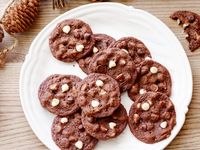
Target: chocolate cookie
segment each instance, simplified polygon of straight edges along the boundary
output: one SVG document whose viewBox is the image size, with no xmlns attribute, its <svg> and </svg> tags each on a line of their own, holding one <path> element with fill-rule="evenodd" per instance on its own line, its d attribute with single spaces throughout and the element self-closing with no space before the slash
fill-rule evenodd
<svg viewBox="0 0 200 150">
<path fill-rule="evenodd" d="M 63 116 L 67 115 L 72 114 L 78 110 L 79 108 L 77 101 L 78 90 L 77 89 L 77 84 L 82 80 L 78 77 L 73 75 L 63 75 L 55 74 L 50 76 L 45 80 L 43 81 L 39 88 L 38 96 L 40 101 L 41 105 L 45 108 L 50 112 L 57 115 Z"/>
<path fill-rule="evenodd" d="M 102 140 L 107 140 L 111 138 L 117 137 L 120 133 L 122 133 L 125 128 L 127 124 L 128 116 L 127 118 L 127 113 L 123 105 L 120 105 L 118 109 L 110 116 L 109 117 L 99 118 L 90 117 L 86 116 L 82 111 L 82 122 L 86 132 L 97 139 Z"/>
<path fill-rule="evenodd" d="M 122 49 L 127 53 L 130 55 L 134 62 L 137 68 L 139 66 L 137 65 L 141 65 L 139 64 L 146 59 L 151 58 L 151 56 L 150 52 L 146 46 L 145 47 L 144 43 L 137 39 L 133 37 L 123 37 L 112 44 L 110 45 L 111 49 L 113 47 Z"/>
<path fill-rule="evenodd" d="M 97 74 L 93 73 L 86 77 L 79 85 L 79 96 L 78 94 L 79 100 L 78 98 L 79 105 L 82 109 L 82 110 L 87 116 L 91 116 L 99 118 L 109 116 L 119 107 L 120 103 L 120 91 L 118 83 L 112 78 L 110 76 L 102 74 Z"/>
<path fill-rule="evenodd" d="M 94 55 L 95 54 L 99 52 L 100 51 L 107 49 L 110 44 L 116 41 L 115 40 L 115 39 L 108 35 L 104 34 L 94 34 L 93 37 L 95 40 L 95 45 L 94 45 L 92 53 L 91 53 L 87 56 L 86 57 L 79 60 L 78 62 L 81 69 L 87 74 L 88 74 L 88 67 L 90 62 Z"/>
<path fill-rule="evenodd" d="M 94 40 L 91 35 L 92 35 L 92 31 L 89 26 L 89 25 L 82 21 L 77 19 L 67 19 L 69 20 L 65 20 L 58 24 L 51 34 L 50 36 L 49 43 L 51 51 L 54 57 L 58 59 L 59 60 L 66 62 L 71 62 L 75 60 L 77 60 L 85 56 L 91 52 L 94 44 Z"/>
<path fill-rule="evenodd" d="M 76 113 L 76 114 L 69 116 L 62 117 L 58 116 L 54 119 L 51 130 L 52 134 L 52 137 L 57 146 L 62 150 L 90 150 L 94 149 L 95 145 L 97 144 L 98 140 L 92 137 L 88 134 L 86 133 L 81 121 L 81 117 L 80 113 Z"/>
<path fill-rule="evenodd" d="M 132 106 L 129 113 L 129 126 L 131 131 L 135 137 L 142 141 L 146 143 L 155 143 L 160 141 L 170 136 L 171 132 L 171 131 L 176 124 L 176 114 L 173 103 L 171 101 L 167 95 L 157 92 L 148 92 L 144 94 L 140 96 L 140 97 Z"/>
<path fill-rule="evenodd" d="M 101 73 L 109 75 L 117 81 L 118 81 L 121 91 L 124 91 L 130 88 L 131 86 L 135 81 L 137 74 L 137 72 L 134 63 L 131 58 L 127 53 L 120 49 L 116 48 L 111 48 L 104 51 L 102 51 L 95 55 L 92 60 L 89 66 L 89 72 L 92 73 Z"/>
<path fill-rule="evenodd" d="M 179 25 L 183 25 L 184 31 L 186 34 L 186 39 L 187 39 L 189 43 L 189 47 L 192 52 L 200 47 L 200 15 L 196 14 L 196 13 L 188 11 L 175 11 L 170 17 L 175 20 L 177 20 L 177 22 Z"/>
<path fill-rule="evenodd" d="M 164 93 L 170 96 L 172 83 L 170 75 L 167 69 L 162 65 L 152 60 L 147 60 L 143 62 L 142 61 L 139 71 L 138 76 L 135 83 L 132 86 L 129 90 L 128 93 L 129 97 L 134 101 L 138 98 L 139 95 L 143 94 L 148 91 L 151 91 Z"/>
</svg>

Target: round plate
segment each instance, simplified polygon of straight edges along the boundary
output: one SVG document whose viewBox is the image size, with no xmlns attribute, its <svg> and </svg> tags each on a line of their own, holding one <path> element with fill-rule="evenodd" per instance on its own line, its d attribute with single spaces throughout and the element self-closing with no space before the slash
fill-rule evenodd
<svg viewBox="0 0 200 150">
<path fill-rule="evenodd" d="M 40 83 L 48 76 L 55 73 L 66 74 L 73 74 L 83 78 L 87 76 L 82 72 L 77 63 L 64 63 L 55 59 L 52 55 L 48 43 L 48 39 L 50 34 L 57 24 L 58 23 L 65 19 L 72 18 L 76 18 L 81 19 L 90 25 L 94 33 L 104 33 L 112 36 L 117 39 L 124 36 L 133 36 L 143 41 L 151 52 L 153 59 L 159 62 L 168 68 L 172 78 L 173 85 L 171 98 L 174 103 L 177 114 L 177 124 L 173 130 L 170 137 L 156 144 L 146 144 L 136 139 L 130 132 L 128 126 L 126 129 L 121 135 L 114 139 L 107 141 L 100 142 L 95 149 L 98 150 L 106 149 L 113 150 L 130 149 L 130 147 L 139 150 L 147 149 L 150 150 L 163 149 L 173 140 L 180 130 L 184 123 L 185 119 L 185 115 L 188 110 L 188 106 L 191 100 L 192 92 L 192 75 L 189 63 L 183 48 L 178 40 L 168 27 L 158 19 L 152 15 L 142 10 L 116 3 L 96 3 L 82 6 L 69 11 L 56 18 L 50 23 L 40 32 L 31 45 L 29 52 L 23 65 L 21 70 L 20 83 L 20 94 L 22 106 L 26 117 L 32 129 L 39 139 L 50 149 L 57 150 L 58 148 L 54 143 L 51 137 L 51 126 L 54 116 L 41 107 L 37 94 Z M 122 96 L 122 101 L 128 112 L 132 102 L 125 92 Z"/>
</svg>

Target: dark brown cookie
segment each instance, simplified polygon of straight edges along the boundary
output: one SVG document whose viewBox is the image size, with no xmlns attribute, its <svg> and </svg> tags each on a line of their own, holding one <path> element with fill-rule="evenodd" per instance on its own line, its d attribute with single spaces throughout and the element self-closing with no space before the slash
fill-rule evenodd
<svg viewBox="0 0 200 150">
<path fill-rule="evenodd" d="M 111 48 L 104 51 L 102 51 L 95 55 L 92 60 L 89 66 L 89 72 L 92 73 L 101 73 L 106 74 L 110 76 L 116 80 L 119 84 L 121 91 L 124 91 L 130 88 L 131 86 L 135 81 L 137 74 L 137 72 L 134 63 L 131 58 L 127 53 L 120 49 L 116 48 Z"/>
<path fill-rule="evenodd" d="M 140 67 L 138 75 L 136 81 L 129 90 L 128 93 L 129 97 L 134 101 L 142 94 L 143 94 L 148 91 L 151 91 L 164 93 L 170 96 L 172 83 L 170 75 L 167 69 L 162 65 L 152 60 L 147 60 L 143 62 L 142 62 Z"/>
<path fill-rule="evenodd" d="M 125 128 L 127 124 L 128 116 L 127 118 L 127 113 L 123 105 L 120 105 L 118 109 L 110 116 L 108 117 L 101 118 L 87 117 L 82 111 L 82 121 L 83 125 L 85 128 L 86 132 L 97 139 L 102 140 L 108 140 L 108 139 L 117 137 L 120 133 L 122 133 Z"/>
<path fill-rule="evenodd" d="M 183 25 L 184 31 L 186 34 L 186 39 L 187 39 L 189 43 L 189 47 L 192 52 L 200 47 L 200 15 L 197 14 L 193 12 L 187 11 L 175 11 L 170 17 L 175 20 L 177 20 L 177 23 L 181 25 Z"/>
<path fill-rule="evenodd" d="M 98 140 L 92 137 L 88 134 L 86 133 L 81 121 L 81 115 L 80 113 L 76 113 L 76 114 L 69 116 L 62 117 L 58 116 L 54 119 L 51 130 L 52 134 L 52 137 L 57 146 L 62 150 L 90 150 L 94 149 L 95 145 L 97 144 Z"/>
<path fill-rule="evenodd" d="M 51 51 L 54 57 L 58 59 L 59 60 L 66 62 L 71 62 L 79 59 L 85 56 L 91 52 L 94 44 L 94 40 L 91 35 L 92 35 L 92 31 L 89 26 L 89 25 L 84 22 L 80 20 L 74 19 L 67 19 L 69 20 L 65 20 L 58 24 L 51 34 L 50 36 L 49 43 Z"/>
<path fill-rule="evenodd" d="M 77 84 L 82 80 L 78 77 L 73 75 L 63 75 L 55 74 L 48 77 L 48 78 L 43 81 L 39 88 L 38 96 L 40 101 L 41 105 L 45 108 L 50 112 L 54 114 L 62 116 L 71 114 L 77 111 L 79 108 L 77 100 L 78 91 L 77 88 Z"/>
<path fill-rule="evenodd" d="M 90 62 L 94 55 L 103 50 L 107 49 L 110 44 L 116 41 L 115 40 L 115 39 L 108 35 L 104 34 L 94 34 L 93 37 L 95 40 L 95 45 L 94 45 L 92 53 L 91 53 L 87 56 L 84 58 L 78 60 L 79 65 L 82 70 L 87 74 L 88 74 L 88 67 Z"/>
<path fill-rule="evenodd" d="M 171 132 L 171 131 L 176 124 L 176 114 L 173 103 L 171 101 L 167 95 L 157 92 L 148 92 L 144 94 L 140 96 L 140 97 L 132 106 L 129 113 L 129 126 L 131 131 L 135 137 L 142 141 L 146 143 L 155 143 L 160 141 L 170 136 Z"/>
<path fill-rule="evenodd" d="M 79 85 L 79 93 L 78 97 L 79 105 L 82 109 L 82 110 L 87 116 L 91 116 L 99 118 L 109 116 L 119 107 L 120 103 L 120 91 L 118 83 L 112 78 L 110 76 L 102 74 L 97 74 L 93 73 L 86 77 Z"/>
<path fill-rule="evenodd" d="M 130 55 L 134 62 L 137 68 L 139 66 L 137 65 L 141 65 L 139 64 L 146 59 L 151 58 L 151 56 L 150 52 L 144 44 L 144 43 L 137 39 L 133 37 L 124 37 L 111 44 L 110 47 L 114 47 L 122 49 Z"/>
</svg>

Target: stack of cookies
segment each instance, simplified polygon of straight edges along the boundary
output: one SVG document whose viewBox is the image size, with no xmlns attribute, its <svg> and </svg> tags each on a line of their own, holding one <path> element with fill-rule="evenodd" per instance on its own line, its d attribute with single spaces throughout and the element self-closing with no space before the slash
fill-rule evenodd
<svg viewBox="0 0 200 150">
<path fill-rule="evenodd" d="M 172 102 L 169 98 L 172 84 L 170 75 L 167 69 L 159 63 L 152 60 L 150 52 L 143 42 L 133 37 L 124 37 L 116 41 L 113 37 L 105 34 L 93 34 L 89 25 L 82 21 L 77 19 L 70 19 L 60 22 L 50 35 L 49 43 L 52 54 L 58 60 L 68 63 L 77 61 L 80 67 L 88 76 L 82 79 L 74 75 L 65 74 L 67 75 L 55 74 L 50 76 L 40 84 L 38 95 L 41 105 L 50 112 L 57 115 L 54 120 L 52 126 L 52 136 L 54 141 L 61 150 L 89 150 L 93 149 L 99 140 L 106 140 L 117 137 L 126 127 L 128 122 L 131 131 L 136 138 L 146 143 L 154 143 L 162 140 L 168 137 L 176 123 L 176 113 Z M 121 103 L 121 93 L 127 91 L 129 96 L 134 102 L 130 109 L 129 118 L 124 107 Z"/>
</svg>

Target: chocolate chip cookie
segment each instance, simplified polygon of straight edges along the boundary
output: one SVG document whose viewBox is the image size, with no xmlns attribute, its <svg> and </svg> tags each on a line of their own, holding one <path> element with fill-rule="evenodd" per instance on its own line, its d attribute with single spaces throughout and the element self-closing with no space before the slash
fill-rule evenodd
<svg viewBox="0 0 200 150">
<path fill-rule="evenodd" d="M 121 91 L 124 91 L 130 88 L 131 88 L 131 86 L 135 81 L 137 74 L 137 72 L 134 63 L 131 58 L 127 53 L 122 50 L 118 48 L 111 48 L 104 51 L 102 51 L 95 55 L 91 61 L 90 65 L 89 66 L 89 72 L 92 73 L 101 73 L 106 74 L 110 76 L 116 80 L 119 84 Z"/>
<path fill-rule="evenodd" d="M 108 140 L 108 139 L 117 137 L 120 133 L 122 133 L 125 128 L 127 124 L 128 116 L 127 118 L 127 113 L 123 105 L 120 105 L 118 109 L 110 116 L 109 117 L 99 118 L 89 117 L 82 113 L 82 121 L 83 125 L 85 128 L 87 133 L 89 133 L 89 134 L 97 139 L 102 140 Z"/>
<path fill-rule="evenodd" d="M 78 99 L 79 105 L 82 109 L 82 110 L 87 116 L 91 116 L 99 118 L 109 116 L 119 107 L 121 99 L 120 98 L 120 91 L 118 83 L 112 78 L 111 77 L 107 75 L 101 74 L 91 73 L 93 74 L 90 74 L 84 79 L 80 82 L 79 87 L 79 92 Z"/>
<path fill-rule="evenodd" d="M 176 124 L 176 114 L 173 103 L 172 102 L 167 95 L 157 92 L 147 92 L 139 97 L 132 106 L 129 113 L 129 126 L 131 131 L 135 137 L 142 141 L 146 143 L 155 143 L 160 141 L 170 136 L 171 132 L 173 128 Z"/>
<path fill-rule="evenodd" d="M 147 60 L 143 62 L 142 61 L 139 71 L 138 76 L 136 81 L 129 90 L 128 93 L 129 97 L 134 101 L 138 98 L 139 95 L 143 94 L 148 91 L 151 91 L 164 93 L 170 96 L 172 83 L 170 75 L 168 71 L 164 66 L 159 63 L 152 60 Z"/>
<path fill-rule="evenodd" d="M 79 113 L 75 113 L 74 115 L 66 116 L 62 117 L 58 116 L 54 119 L 51 130 L 52 134 L 52 137 L 57 146 L 62 150 L 90 150 L 94 149 L 95 145 L 97 144 L 98 140 L 90 136 L 90 135 L 86 133 L 81 121 L 81 114 Z"/>
<path fill-rule="evenodd" d="M 173 19 L 178 21 L 176 22 L 180 25 L 183 25 L 184 31 L 186 34 L 186 39 L 187 39 L 189 43 L 189 47 L 192 52 L 200 47 L 200 15 L 197 14 L 193 12 L 189 11 L 175 11 L 170 17 Z"/>
<path fill-rule="evenodd" d="M 151 56 L 150 52 L 143 42 L 139 40 L 134 37 L 124 37 L 120 39 L 115 42 L 108 47 L 113 47 L 122 49 L 127 53 L 130 55 L 134 62 L 136 66 L 137 67 L 139 67 L 137 66 L 141 64 L 140 63 L 146 59 L 151 58 Z"/>
<path fill-rule="evenodd" d="M 78 110 L 79 108 L 77 100 L 78 97 L 76 96 L 78 95 L 77 84 L 82 80 L 78 77 L 73 75 L 63 75 L 55 74 L 48 77 L 48 78 L 43 81 L 39 88 L 38 96 L 40 101 L 41 105 L 45 108 L 50 112 L 57 115 L 63 116 L 67 115 L 72 114 Z"/>
<path fill-rule="evenodd" d="M 91 53 L 87 56 L 86 57 L 79 60 L 78 61 L 80 67 L 87 75 L 88 73 L 88 67 L 90 62 L 94 55 L 103 50 L 107 49 L 109 45 L 113 43 L 114 41 L 115 43 L 115 39 L 112 37 L 108 35 L 104 34 L 94 34 L 93 37 L 95 40 L 95 45 L 94 45 L 92 53 Z"/>
<path fill-rule="evenodd" d="M 71 62 L 79 59 L 85 56 L 91 52 L 94 45 L 94 40 L 92 37 L 92 30 L 91 30 L 89 25 L 82 21 L 77 19 L 67 19 L 69 20 L 65 20 L 58 24 L 51 34 L 50 36 L 49 43 L 51 51 L 54 57 L 59 60 L 66 62 Z"/>
</svg>

